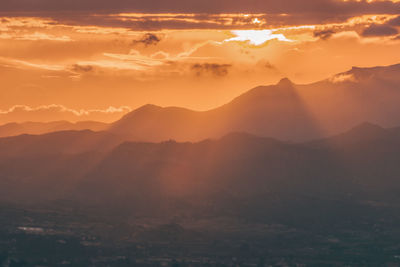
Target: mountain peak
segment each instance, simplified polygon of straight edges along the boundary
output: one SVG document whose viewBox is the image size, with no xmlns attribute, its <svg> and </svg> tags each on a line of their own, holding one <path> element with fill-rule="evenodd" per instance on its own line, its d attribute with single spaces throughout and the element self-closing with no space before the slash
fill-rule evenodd
<svg viewBox="0 0 400 267">
<path fill-rule="evenodd" d="M 294 85 L 292 81 L 289 78 L 285 77 L 286 78 L 282 78 L 277 84 L 277 86 L 287 87 L 288 86 L 292 86 Z"/>
<path fill-rule="evenodd" d="M 123 121 L 127 120 L 140 114 L 141 116 L 157 112 L 163 108 L 152 104 L 146 104 L 126 114 L 119 120 L 113 123 L 114 124 L 118 124 L 122 122 Z"/>
<path fill-rule="evenodd" d="M 149 111 L 158 110 L 162 108 L 156 105 L 151 104 L 147 104 L 145 105 L 144 105 L 140 107 L 137 109 L 135 110 L 138 111 Z"/>
<path fill-rule="evenodd" d="M 388 130 L 378 125 L 367 122 L 363 123 L 356 126 L 346 133 L 344 135 L 353 140 L 363 141 L 367 141 L 379 138 L 386 135 Z"/>
</svg>

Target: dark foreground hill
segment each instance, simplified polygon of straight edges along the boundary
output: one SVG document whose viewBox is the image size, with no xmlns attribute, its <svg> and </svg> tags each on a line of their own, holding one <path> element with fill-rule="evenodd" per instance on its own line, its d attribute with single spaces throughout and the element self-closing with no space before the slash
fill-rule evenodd
<svg viewBox="0 0 400 267">
<path fill-rule="evenodd" d="M 325 139 L 304 143 L 292 143 L 240 133 L 233 133 L 216 140 L 207 140 L 195 143 L 181 143 L 173 141 L 157 143 L 124 142 L 116 136 L 104 132 L 78 131 L 61 132 L 37 136 L 26 135 L 0 139 L 0 264 L 7 266 L 390 266 L 399 264 L 398 251 L 400 215 L 400 168 L 398 157 L 400 150 L 400 130 L 396 128 L 386 129 L 373 124 L 365 123 L 342 134 Z"/>
<path fill-rule="evenodd" d="M 286 216 L 319 216 L 321 211 L 331 219 L 339 219 L 346 214 L 352 217 L 364 210 L 368 211 L 374 206 L 398 208 L 400 188 L 398 156 L 400 152 L 400 131 L 396 128 L 386 129 L 370 124 L 363 124 L 345 133 L 329 138 L 307 143 L 290 143 L 235 132 L 217 140 L 207 140 L 196 143 L 180 143 L 173 141 L 158 143 L 123 142 L 109 133 L 79 132 L 62 132 L 37 136 L 20 136 L 0 139 L 0 195 L 3 200 L 19 203 L 39 203 L 66 200 L 123 214 L 144 214 L 151 216 L 160 216 L 182 212 L 197 216 L 212 214 L 242 216 L 258 220 L 272 219 L 274 214 L 283 220 Z"/>
</svg>

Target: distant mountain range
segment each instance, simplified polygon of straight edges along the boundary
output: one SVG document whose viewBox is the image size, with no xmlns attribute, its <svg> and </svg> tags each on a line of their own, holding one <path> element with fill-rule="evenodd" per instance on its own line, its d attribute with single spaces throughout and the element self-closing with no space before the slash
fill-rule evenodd
<svg viewBox="0 0 400 267">
<path fill-rule="evenodd" d="M 400 208 L 400 167 L 398 160 L 400 149 L 400 122 L 400 64 L 387 67 L 356 68 L 323 81 L 307 85 L 296 85 L 286 78 L 275 85 L 255 88 L 225 105 L 209 111 L 200 112 L 174 107 L 164 108 L 152 105 L 145 105 L 111 124 L 92 122 L 71 123 L 67 122 L 9 124 L 0 127 L 0 145 L 0 203 L 11 202 L 19 204 L 57 203 L 65 201 L 81 207 L 87 206 L 114 213 L 153 216 L 179 214 L 185 216 L 237 216 L 250 220 L 268 220 L 273 223 L 289 223 L 293 220 L 318 221 L 324 220 L 328 223 L 346 218 L 362 221 L 366 217 L 390 219 L 389 215 Z"/>
<path fill-rule="evenodd" d="M 108 124 L 106 123 L 90 121 L 84 121 L 73 123 L 66 121 L 56 121 L 52 122 L 36 122 L 14 123 L 8 123 L 0 126 L 0 137 L 15 136 L 19 135 L 24 134 L 38 135 L 52 132 L 63 131 L 76 131 L 83 130 L 102 131 L 108 129 Z"/>
<path fill-rule="evenodd" d="M 163 108 L 151 105 L 147 105 L 126 115 L 121 119 L 110 126 L 109 131 L 117 134 L 129 136 L 132 140 L 145 141 L 161 141 L 171 139 L 179 141 L 198 141 L 209 137 L 218 138 L 230 132 L 245 132 L 261 136 L 277 138 L 282 140 L 303 141 L 326 136 L 341 132 L 362 122 L 368 121 L 388 127 L 400 125 L 400 64 L 387 67 L 365 68 L 354 68 L 347 72 L 336 75 L 330 79 L 307 85 L 297 85 L 286 79 L 282 79 L 277 85 L 257 87 L 238 97 L 229 103 L 218 108 L 204 112 L 197 112 L 181 108 Z"/>
<path fill-rule="evenodd" d="M 193 143 L 181 143 L 170 141 L 158 143 L 126 142 L 119 137 L 106 132 L 78 131 L 61 132 L 35 136 L 25 135 L 14 137 L 0 138 L 0 201 L 23 203 L 50 203 L 61 200 L 111 211 L 156 216 L 163 214 L 188 213 L 198 216 L 208 216 L 215 212 L 222 216 L 240 216 L 244 218 L 260 220 L 291 220 L 292 216 L 326 216 L 325 220 L 338 220 L 344 216 L 366 216 L 380 207 L 398 209 L 400 186 L 400 166 L 397 161 L 400 150 L 400 128 L 386 129 L 370 123 L 364 123 L 346 132 L 329 138 L 303 143 L 293 143 L 241 133 L 232 133 L 216 140 L 209 140 Z"/>
<path fill-rule="evenodd" d="M 109 125 L 92 122 L 85 122 L 74 124 L 64 122 L 42 123 L 9 124 L 0 127 L 0 136 L 18 135 L 24 133 L 39 134 L 62 130 L 78 130 L 87 129 L 95 131 L 104 130 L 119 136 L 126 140 L 158 142 L 172 139 L 178 141 L 198 141 L 209 138 L 219 138 L 231 132 L 245 132 L 259 136 L 278 138 L 279 140 L 303 141 L 326 137 L 346 130 L 362 122 L 367 121 L 387 127 L 393 127 L 400 124 L 400 64 L 385 67 L 363 68 L 354 67 L 350 71 L 338 74 L 328 79 L 307 85 L 298 85 L 285 78 L 275 85 L 257 87 L 241 95 L 225 105 L 205 112 L 201 112 L 175 107 L 164 108 L 152 105 L 146 105 L 131 112 L 119 120 Z"/>
</svg>

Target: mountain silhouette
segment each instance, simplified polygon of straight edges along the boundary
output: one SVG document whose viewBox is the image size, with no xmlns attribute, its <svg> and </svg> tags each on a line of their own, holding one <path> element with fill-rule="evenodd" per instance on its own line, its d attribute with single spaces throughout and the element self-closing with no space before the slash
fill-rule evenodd
<svg viewBox="0 0 400 267">
<path fill-rule="evenodd" d="M 91 121 L 82 121 L 73 123 L 66 121 L 57 121 L 53 122 L 33 122 L 15 123 L 11 123 L 5 124 L 0 126 L 0 137 L 15 136 L 23 134 L 27 134 L 38 135 L 58 131 L 77 130 L 75 131 L 84 130 L 101 131 L 107 129 L 107 124 L 99 122 Z"/>
<path fill-rule="evenodd" d="M 365 121 L 391 128 L 400 125 L 400 91 L 400 64 L 390 66 L 366 68 L 354 67 L 346 72 L 340 73 L 322 81 L 304 85 L 295 84 L 286 77 L 274 85 L 256 87 L 242 94 L 226 104 L 214 109 L 200 112 L 178 107 L 161 107 L 154 105 L 145 105 L 127 114 L 117 121 L 110 124 L 94 122 L 79 122 L 74 124 L 64 121 L 45 123 L 38 123 L 30 122 L 18 124 L 12 123 L 0 126 L 0 136 L 12 136 L 22 134 L 40 134 L 58 131 L 77 130 L 107 131 L 126 140 L 145 142 L 160 142 L 172 139 L 181 142 L 196 142 L 209 138 L 219 138 L 232 132 L 245 132 L 259 136 L 270 137 L 282 140 L 298 142 L 333 136 Z"/>
<path fill-rule="evenodd" d="M 169 141 L 158 143 L 126 142 L 111 134 L 102 132 L 80 131 L 59 132 L 37 136 L 24 135 L 15 137 L 0 138 L 0 200 L 21 203 L 51 202 L 60 199 L 67 199 L 83 205 L 90 205 L 117 212 L 131 212 L 153 216 L 171 212 L 179 207 L 176 203 L 187 203 L 186 212 L 233 214 L 250 218 L 271 218 L 275 216 L 288 219 L 292 216 L 315 216 L 321 212 L 327 216 L 343 216 L 343 211 L 349 216 L 356 215 L 362 203 L 370 201 L 395 205 L 400 191 L 400 169 L 397 159 L 400 152 L 400 128 L 383 128 L 374 124 L 364 123 L 342 134 L 306 143 L 293 143 L 239 132 L 231 133 L 218 139 L 210 139 L 198 142 L 183 142 Z M 319 212 L 307 210 L 310 205 Z M 344 208 L 336 203 L 347 203 Z"/>
<path fill-rule="evenodd" d="M 82 131 L 64 131 L 56 132 L 40 135 L 26 135 L 26 134 L 13 137 L 8 137 L 0 138 L 0 157 L 8 157 L 21 156 L 50 154 L 77 154 L 89 151 L 105 151 L 112 148 L 121 142 L 121 139 L 107 132 L 95 132 L 88 130 L 84 130 Z"/>
<path fill-rule="evenodd" d="M 400 96 L 400 64 L 386 67 L 356 68 L 319 82 L 306 85 L 298 85 L 285 78 L 275 85 L 257 87 L 239 96 L 223 106 L 208 111 L 200 112 L 182 108 L 147 105 L 135 110 L 110 125 L 93 122 L 72 123 L 65 122 L 10 124 L 0 127 L 4 135 L 18 135 L 0 138 L 0 201 L 23 203 L 51 202 L 64 199 L 83 205 L 96 206 L 113 211 L 144 213 L 151 216 L 178 211 L 177 203 L 186 203 L 184 212 L 198 212 L 204 215 L 214 212 L 261 219 L 272 217 L 288 220 L 294 216 L 325 214 L 327 221 L 345 216 L 356 216 L 360 210 L 369 209 L 364 203 L 378 203 L 391 207 L 397 203 L 400 189 L 398 156 L 400 152 L 400 126 Z M 307 211 L 310 207 L 317 209 L 318 213 Z M 36 134 L 18 134 L 26 131 Z"/>
<path fill-rule="evenodd" d="M 257 87 L 242 95 L 225 105 L 209 111 L 198 112 L 176 107 L 163 108 L 152 105 L 146 105 L 126 115 L 120 120 L 112 124 L 108 131 L 116 134 L 127 136 L 130 140 L 145 141 L 153 141 L 157 142 L 172 139 L 180 141 L 197 141 L 208 138 L 217 138 L 229 133 L 242 131 L 262 136 L 270 136 L 282 139 L 290 139 L 297 140 L 313 136 L 318 136 L 318 130 L 311 115 L 303 102 L 295 85 L 287 79 L 282 79 L 277 85 L 264 87 Z"/>
<path fill-rule="evenodd" d="M 158 142 L 173 139 L 179 141 L 197 141 L 208 138 L 219 138 L 231 132 L 246 132 L 260 136 L 277 138 L 282 140 L 303 141 L 330 136 L 346 130 L 364 121 L 369 121 L 387 127 L 393 127 L 400 124 L 400 90 L 398 90 L 400 83 L 400 64 L 385 67 L 361 68 L 353 67 L 350 71 L 338 74 L 328 79 L 308 85 L 297 85 L 285 78 L 275 85 L 257 87 L 241 95 L 224 105 L 212 110 L 201 112 L 175 107 L 164 108 L 152 105 L 146 105 L 126 115 L 120 120 L 112 124 L 109 128 L 110 132 L 128 137 L 132 140 Z"/>
</svg>

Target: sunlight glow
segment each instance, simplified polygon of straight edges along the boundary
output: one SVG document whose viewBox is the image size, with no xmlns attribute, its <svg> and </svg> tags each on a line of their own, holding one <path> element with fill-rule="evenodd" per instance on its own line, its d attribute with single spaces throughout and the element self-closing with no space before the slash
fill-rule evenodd
<svg viewBox="0 0 400 267">
<path fill-rule="evenodd" d="M 237 36 L 226 40 L 224 41 L 227 42 L 238 41 L 245 42 L 249 42 L 250 44 L 258 46 L 263 44 L 270 40 L 276 39 L 277 40 L 287 42 L 293 42 L 293 40 L 288 39 L 282 34 L 276 34 L 271 30 L 235 30 L 231 32 Z"/>
</svg>

